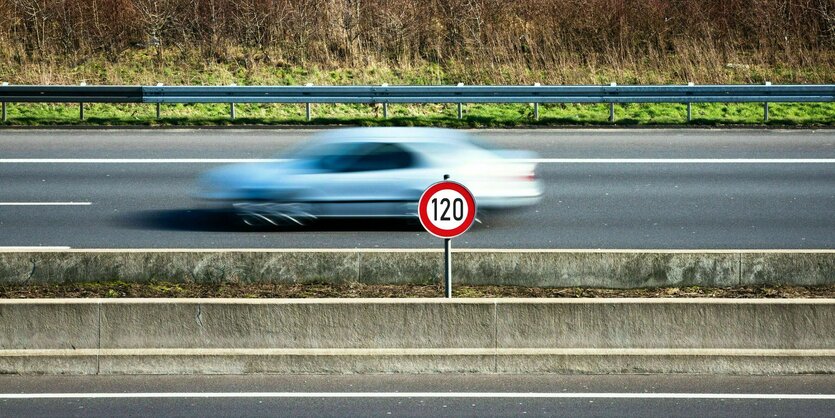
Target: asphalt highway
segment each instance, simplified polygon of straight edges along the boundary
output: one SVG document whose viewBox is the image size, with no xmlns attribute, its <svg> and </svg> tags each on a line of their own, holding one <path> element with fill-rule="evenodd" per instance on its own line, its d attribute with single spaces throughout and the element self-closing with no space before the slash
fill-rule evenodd
<svg viewBox="0 0 835 418">
<path fill-rule="evenodd" d="M 593 416 L 736 417 L 820 417 L 833 416 L 835 378 L 829 375 L 789 376 L 622 375 L 618 376 L 500 375 L 418 375 L 272 376 L 0 376 L 0 416 L 80 416 L 197 416 L 201 417 L 256 416 L 328 417 L 403 416 L 415 417 L 434 416 L 475 417 L 554 416 L 589 417 Z"/>
<path fill-rule="evenodd" d="M 535 150 L 544 160 L 536 169 L 546 188 L 543 202 L 536 208 L 487 218 L 453 243 L 458 248 L 802 249 L 835 249 L 835 130 L 737 130 L 700 129 L 544 130 L 476 130 L 480 141 L 493 147 Z M 297 230 L 252 230 L 193 197 L 197 175 L 219 164 L 216 159 L 258 159 L 279 157 L 308 138 L 315 131 L 282 129 L 60 130 L 0 130 L 0 247 L 155 248 L 438 248 L 443 244 L 416 225 L 386 222 L 328 222 Z"/>
</svg>

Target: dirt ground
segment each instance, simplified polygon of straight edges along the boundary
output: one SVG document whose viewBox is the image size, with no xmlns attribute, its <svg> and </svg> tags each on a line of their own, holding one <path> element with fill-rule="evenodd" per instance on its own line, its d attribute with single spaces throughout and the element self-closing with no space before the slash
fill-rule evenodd
<svg viewBox="0 0 835 418">
<path fill-rule="evenodd" d="M 282 284 L 260 283 L 240 284 L 236 283 L 216 284 L 173 283 L 159 282 L 151 283 L 91 282 L 42 285 L 0 285 L 0 298 L 232 298 L 400 298 L 443 297 L 443 288 L 438 285 L 369 285 L 356 283 L 339 285 L 325 284 Z M 835 285 L 810 287 L 778 286 L 724 288 L 685 287 L 679 288 L 629 289 L 553 288 L 535 288 L 508 286 L 462 286 L 454 286 L 453 296 L 464 298 L 519 297 L 530 298 L 633 298 L 637 297 L 668 298 L 835 298 Z"/>
</svg>

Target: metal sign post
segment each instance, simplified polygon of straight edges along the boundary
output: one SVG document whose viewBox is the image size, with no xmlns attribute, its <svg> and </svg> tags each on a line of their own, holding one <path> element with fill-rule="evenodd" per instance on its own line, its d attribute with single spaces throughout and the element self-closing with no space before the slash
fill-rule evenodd
<svg viewBox="0 0 835 418">
<path fill-rule="evenodd" d="M 421 196 L 418 205 L 418 214 L 421 223 L 428 232 L 435 236 L 444 239 L 444 275 L 445 297 L 452 298 L 452 276 L 451 239 L 464 233 L 471 227 L 475 219 L 476 205 L 473 195 L 466 187 L 459 183 L 448 180 L 450 175 L 444 175 L 444 181 L 433 184 L 427 188 Z"/>
<path fill-rule="evenodd" d="M 444 264 L 445 290 L 445 298 L 452 298 L 452 274 L 451 251 L 451 238 L 445 238 L 445 260 Z M 449 174 L 445 174 L 443 177 L 444 180 L 448 180 L 451 176 Z"/>
<path fill-rule="evenodd" d="M 445 240 L 445 298 L 452 298 L 452 278 L 451 245 L 451 239 L 447 238 Z"/>
</svg>

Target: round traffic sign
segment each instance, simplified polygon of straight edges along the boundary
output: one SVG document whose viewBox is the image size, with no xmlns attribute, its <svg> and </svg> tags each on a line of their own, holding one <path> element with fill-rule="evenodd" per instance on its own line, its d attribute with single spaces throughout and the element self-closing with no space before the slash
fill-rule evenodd
<svg viewBox="0 0 835 418">
<path fill-rule="evenodd" d="M 472 193 L 462 184 L 452 181 L 442 181 L 431 185 L 421 195 L 418 205 L 418 211 L 420 222 L 428 232 L 440 238 L 453 238 L 462 234 L 470 228 L 474 221 L 476 212 L 476 204 Z"/>
</svg>

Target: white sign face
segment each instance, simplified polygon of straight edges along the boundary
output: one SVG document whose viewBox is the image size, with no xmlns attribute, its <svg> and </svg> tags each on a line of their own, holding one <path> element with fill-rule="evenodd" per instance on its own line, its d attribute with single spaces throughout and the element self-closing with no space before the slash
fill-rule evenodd
<svg viewBox="0 0 835 418">
<path fill-rule="evenodd" d="M 473 223 L 476 211 L 475 200 L 471 192 L 461 184 L 450 181 L 443 181 L 432 185 L 423 193 L 418 204 L 418 212 L 421 223 L 428 232 L 440 238 L 452 238 L 463 234 Z"/>
<path fill-rule="evenodd" d="M 427 208 L 427 214 L 430 221 L 435 227 L 444 230 L 453 230 L 459 227 L 463 224 L 470 209 L 464 196 L 456 190 L 448 189 L 444 189 L 435 193 L 429 197 L 429 204 Z"/>
</svg>

